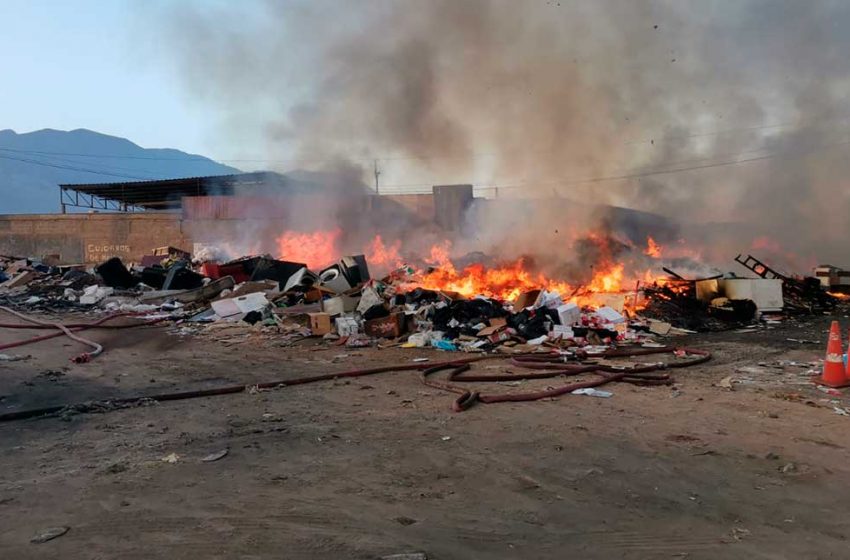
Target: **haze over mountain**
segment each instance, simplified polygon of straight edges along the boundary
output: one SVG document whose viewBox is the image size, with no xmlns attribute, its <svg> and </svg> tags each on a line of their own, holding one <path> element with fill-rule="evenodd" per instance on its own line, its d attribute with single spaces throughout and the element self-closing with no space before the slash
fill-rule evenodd
<svg viewBox="0 0 850 560">
<path fill-rule="evenodd" d="M 0 214 L 57 212 L 59 208 L 59 183 L 98 183 L 160 179 L 238 173 L 239 169 L 218 163 L 208 158 L 172 149 L 149 149 L 143 148 L 126 139 L 83 129 L 64 131 L 47 129 L 21 134 L 8 129 L 0 131 Z"/>
</svg>

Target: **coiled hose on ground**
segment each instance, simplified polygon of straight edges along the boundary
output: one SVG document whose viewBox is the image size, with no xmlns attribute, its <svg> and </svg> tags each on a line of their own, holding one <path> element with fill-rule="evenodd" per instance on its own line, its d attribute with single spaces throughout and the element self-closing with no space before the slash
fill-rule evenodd
<svg viewBox="0 0 850 560">
<path fill-rule="evenodd" d="M 652 363 L 626 368 L 603 364 L 565 363 L 565 356 L 536 354 L 516 355 L 491 354 L 427 364 L 398 364 L 366 369 L 360 369 L 244 385 L 233 385 L 207 389 L 118 398 L 100 402 L 107 406 L 97 407 L 90 403 L 52 406 L 0 414 L 0 422 L 50 415 L 70 409 L 80 411 L 123 407 L 148 401 L 172 401 L 239 393 L 254 389 L 270 389 L 344 378 L 353 378 L 394 371 L 421 371 L 421 379 L 426 385 L 461 395 L 453 404 L 454 411 L 464 411 L 477 402 L 486 403 L 531 401 L 566 394 L 579 388 L 594 387 L 613 382 L 623 382 L 647 385 L 668 384 L 674 382 L 668 373 L 651 374 L 665 369 L 689 367 L 706 362 L 712 358 L 710 353 L 701 349 L 664 347 L 660 348 L 614 348 L 593 357 L 604 358 L 637 356 L 666 353 L 674 353 L 678 361 Z M 596 374 L 597 378 L 539 391 L 520 393 L 486 394 L 471 391 L 448 382 L 437 381 L 429 376 L 443 370 L 451 370 L 447 381 L 462 382 L 495 382 L 546 378 L 584 374 Z M 494 374 L 460 375 L 470 369 L 470 365 L 481 360 L 510 359 L 513 365 L 539 371 L 504 375 Z M 576 357 L 583 357 L 580 350 Z M 678 358 L 697 356 L 691 359 Z"/>
</svg>

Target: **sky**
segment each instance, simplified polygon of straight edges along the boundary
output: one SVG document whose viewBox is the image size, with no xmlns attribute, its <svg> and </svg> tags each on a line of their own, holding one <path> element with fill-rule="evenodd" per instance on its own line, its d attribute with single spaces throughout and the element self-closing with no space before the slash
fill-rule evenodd
<svg viewBox="0 0 850 560">
<path fill-rule="evenodd" d="M 127 138 L 145 148 L 175 148 L 216 158 L 226 158 L 226 153 L 216 153 L 215 143 L 210 141 L 209 110 L 192 101 L 169 67 L 162 65 L 155 43 L 157 38 L 147 26 L 155 25 L 156 4 L 167 5 L 177 0 L 154 0 L 150 2 L 123 0 L 1 0 L 0 19 L 4 24 L 0 37 L 0 129 L 10 128 L 20 133 L 46 128 L 65 130 L 83 128 Z"/>
</svg>

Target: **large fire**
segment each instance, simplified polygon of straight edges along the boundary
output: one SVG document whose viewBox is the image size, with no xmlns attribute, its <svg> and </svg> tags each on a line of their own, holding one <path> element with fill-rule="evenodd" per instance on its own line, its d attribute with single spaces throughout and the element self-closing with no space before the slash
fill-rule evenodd
<svg viewBox="0 0 850 560">
<path fill-rule="evenodd" d="M 595 248 L 595 259 L 589 280 L 583 283 L 573 283 L 550 277 L 541 272 L 533 272 L 524 258 L 520 258 L 491 266 L 478 263 L 458 269 L 451 260 L 452 244 L 448 241 L 433 245 L 422 258 L 422 267 L 410 266 L 404 284 L 411 289 L 416 287 L 458 293 L 467 297 L 481 295 L 511 302 L 524 292 L 536 289 L 558 292 L 564 298 L 583 304 L 593 302 L 593 294 L 633 291 L 638 284 L 656 281 L 651 270 L 627 273 L 625 264 L 617 261 L 612 253 L 611 244 L 606 237 L 598 234 L 588 234 L 585 239 Z M 338 247 L 342 234 L 340 229 L 330 231 L 300 232 L 287 231 L 277 238 L 280 258 L 305 263 L 312 269 L 319 269 L 332 263 L 340 254 Z M 388 243 L 377 234 L 362 250 L 371 266 L 383 270 L 392 270 L 409 265 L 402 256 L 402 243 L 398 240 Z M 639 252 L 652 259 L 659 259 L 663 249 L 651 238 L 647 238 L 647 247 Z"/>
<path fill-rule="evenodd" d="M 288 261 L 304 263 L 311 269 L 317 269 L 322 268 L 333 262 L 338 256 L 336 248 L 339 239 L 342 233 L 341 229 L 337 229 L 328 231 L 319 231 L 308 233 L 289 231 L 285 231 L 276 239 L 279 251 L 279 257 Z"/>
<path fill-rule="evenodd" d="M 388 246 L 384 242 L 381 235 L 376 235 L 367 248 L 365 253 L 370 263 L 381 266 L 391 268 L 397 268 L 403 265 L 403 261 L 400 255 L 401 242 L 397 240 Z"/>
</svg>

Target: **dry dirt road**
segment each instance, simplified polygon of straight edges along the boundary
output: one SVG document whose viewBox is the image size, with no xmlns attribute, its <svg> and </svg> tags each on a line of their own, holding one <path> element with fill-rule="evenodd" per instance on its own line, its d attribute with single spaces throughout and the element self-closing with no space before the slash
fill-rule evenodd
<svg viewBox="0 0 850 560">
<path fill-rule="evenodd" d="M 848 558 L 850 418 L 835 413 L 833 406 L 847 406 L 848 398 L 825 395 L 805 382 L 804 368 L 766 368 L 780 360 L 820 359 L 824 346 L 787 341 L 787 337 L 825 341 L 826 318 L 803 328 L 792 325 L 750 334 L 728 333 L 695 337 L 687 343 L 713 351 L 714 361 L 677 372 L 675 388 L 610 385 L 612 399 L 572 396 L 531 403 L 479 405 L 461 414 L 450 412 L 452 396 L 422 385 L 414 373 L 406 372 L 88 414 L 0 423 L 0 558 L 136 559 L 373 558 L 404 552 L 425 552 L 430 559 L 598 558 L 777 559 Z M 208 340 L 178 337 L 163 328 L 93 334 L 108 347 L 105 354 L 87 365 L 70 365 L 66 359 L 82 349 L 62 338 L 18 350 L 33 355 L 28 361 L 0 362 L 0 412 L 49 404 L 274 379 L 445 355 L 425 350 L 342 349 L 308 341 L 295 348 L 282 348 L 262 339 L 226 348 Z M 69 527 L 65 535 L 37 545 L 30 540 L 47 527 Z M 227 456 L 205 463 L 203 457 L 227 449 Z M 524 383 L 523 387 L 545 387 L 563 380 Z M 734 391 L 718 385 L 732 375 Z M 1 331 L 5 341 L 23 334 Z"/>
</svg>

